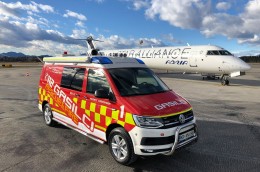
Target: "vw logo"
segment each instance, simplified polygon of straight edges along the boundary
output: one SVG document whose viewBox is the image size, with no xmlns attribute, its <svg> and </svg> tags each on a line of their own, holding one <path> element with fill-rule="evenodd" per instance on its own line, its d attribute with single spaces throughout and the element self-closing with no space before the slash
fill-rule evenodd
<svg viewBox="0 0 260 172">
<path fill-rule="evenodd" d="M 185 117 L 182 113 L 180 116 L 179 114 L 179 121 L 181 124 L 185 122 Z"/>
</svg>

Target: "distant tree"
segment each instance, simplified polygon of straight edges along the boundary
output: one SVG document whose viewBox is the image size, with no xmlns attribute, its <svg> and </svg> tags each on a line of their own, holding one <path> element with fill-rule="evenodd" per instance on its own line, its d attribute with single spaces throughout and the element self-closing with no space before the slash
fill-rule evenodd
<svg viewBox="0 0 260 172">
<path fill-rule="evenodd" d="M 40 62 L 38 58 L 36 58 L 39 57 L 41 59 L 43 59 L 45 57 L 52 57 L 48 55 L 41 55 L 43 56 L 32 56 L 18 57 L 14 57 L 0 56 L 0 62 Z"/>
<path fill-rule="evenodd" d="M 249 63 L 260 63 L 260 54 L 256 56 L 243 56 L 239 58 L 246 62 Z"/>
</svg>

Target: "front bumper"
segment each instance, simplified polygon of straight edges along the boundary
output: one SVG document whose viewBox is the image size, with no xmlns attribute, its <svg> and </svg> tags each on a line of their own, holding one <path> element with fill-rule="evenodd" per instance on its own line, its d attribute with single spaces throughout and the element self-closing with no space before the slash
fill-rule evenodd
<svg viewBox="0 0 260 172">
<path fill-rule="evenodd" d="M 169 155 L 173 154 L 175 150 L 182 147 L 195 142 L 197 141 L 198 137 L 197 125 L 196 124 L 195 119 L 193 119 L 193 120 L 185 124 L 175 127 L 167 129 L 149 129 L 137 127 L 133 128 L 129 133 L 133 143 L 134 147 L 135 154 L 140 155 L 153 155 L 162 154 Z M 182 137 L 188 134 L 189 134 L 187 139 L 183 139 L 180 142 L 180 136 Z"/>
</svg>

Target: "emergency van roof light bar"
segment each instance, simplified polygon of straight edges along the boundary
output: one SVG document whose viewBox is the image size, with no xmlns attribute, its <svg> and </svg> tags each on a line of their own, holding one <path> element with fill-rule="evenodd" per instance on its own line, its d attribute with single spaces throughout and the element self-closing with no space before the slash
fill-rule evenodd
<svg viewBox="0 0 260 172">
<path fill-rule="evenodd" d="M 140 59 L 136 58 L 137 61 L 141 64 L 146 64 Z"/>
<path fill-rule="evenodd" d="M 113 63 L 109 58 L 105 57 L 92 57 L 90 61 L 91 63 L 102 64 L 113 64 Z"/>
</svg>

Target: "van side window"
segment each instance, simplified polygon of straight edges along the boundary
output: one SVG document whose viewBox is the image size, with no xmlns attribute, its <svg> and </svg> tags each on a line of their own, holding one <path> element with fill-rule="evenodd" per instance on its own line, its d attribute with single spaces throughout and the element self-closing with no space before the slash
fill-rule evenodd
<svg viewBox="0 0 260 172">
<path fill-rule="evenodd" d="M 79 91 L 82 91 L 82 87 L 85 71 L 87 69 L 83 68 L 78 68 L 68 67 L 64 67 L 63 74 L 62 72 L 61 87 L 62 87 Z"/>
<path fill-rule="evenodd" d="M 97 69 L 89 69 L 88 73 L 87 88 L 87 92 L 93 94 L 94 94 L 96 90 L 101 89 L 105 90 L 105 91 L 109 92 L 109 88 L 110 88 L 106 78 L 104 74 L 101 70 Z"/>
</svg>

